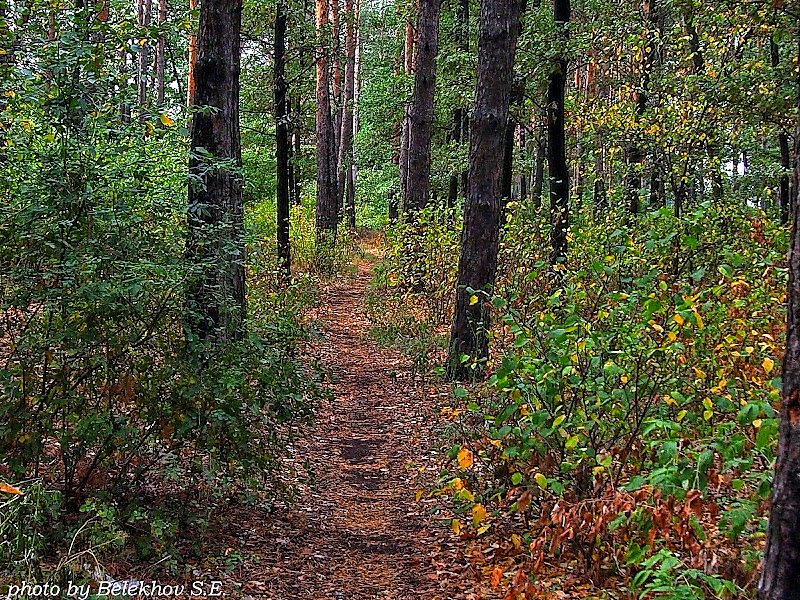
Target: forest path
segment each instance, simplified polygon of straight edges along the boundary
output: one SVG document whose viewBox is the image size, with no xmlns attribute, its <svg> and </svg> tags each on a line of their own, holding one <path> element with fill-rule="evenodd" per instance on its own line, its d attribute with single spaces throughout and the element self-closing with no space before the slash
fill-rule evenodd
<svg viewBox="0 0 800 600">
<path fill-rule="evenodd" d="M 437 501 L 417 492 L 427 482 L 434 481 L 442 461 L 432 450 L 440 401 L 448 396 L 444 385 L 441 392 L 431 385 L 413 381 L 409 360 L 394 350 L 381 348 L 370 335 L 370 322 L 363 309 L 375 261 L 356 261 L 357 274 L 339 277 L 322 291 L 319 304 L 308 316 L 321 333 L 311 349 L 331 375 L 333 398 L 317 407 L 314 430 L 298 445 L 298 459 L 308 459 L 317 475 L 316 481 L 301 491 L 299 503 L 276 510 L 259 529 L 256 539 L 244 543 L 260 545 L 260 562 L 242 572 L 244 598 L 268 598 L 274 600 L 448 600 L 472 597 L 461 593 L 469 564 L 459 552 L 460 544 L 448 527 L 449 521 L 426 513 Z"/>
</svg>

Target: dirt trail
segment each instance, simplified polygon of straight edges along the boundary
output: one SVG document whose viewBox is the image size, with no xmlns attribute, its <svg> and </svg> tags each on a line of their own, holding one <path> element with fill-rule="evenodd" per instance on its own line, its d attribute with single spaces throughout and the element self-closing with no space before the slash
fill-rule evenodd
<svg viewBox="0 0 800 600">
<path fill-rule="evenodd" d="M 321 338 L 313 343 L 314 351 L 331 374 L 334 398 L 317 409 L 315 431 L 300 445 L 318 474 L 315 483 L 302 491 L 299 503 L 273 513 L 260 531 L 248 531 L 240 542 L 247 547 L 258 546 L 261 562 L 241 572 L 245 597 L 279 600 L 448 600 L 464 596 L 456 589 L 464 584 L 466 566 L 446 522 L 426 513 L 436 500 L 417 502 L 416 491 L 422 488 L 422 480 L 435 478 L 439 460 L 429 454 L 437 408 L 437 390 L 412 382 L 407 360 L 394 351 L 380 348 L 369 334 L 370 324 L 363 310 L 367 286 L 371 278 L 370 264 L 360 264 L 357 277 L 344 276 L 323 291 L 318 308 L 310 315 L 321 331 Z"/>
</svg>

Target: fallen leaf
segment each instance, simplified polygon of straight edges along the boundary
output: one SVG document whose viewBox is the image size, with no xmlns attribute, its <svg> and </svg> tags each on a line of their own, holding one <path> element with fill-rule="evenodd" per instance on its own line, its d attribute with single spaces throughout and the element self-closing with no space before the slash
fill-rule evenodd
<svg viewBox="0 0 800 600">
<path fill-rule="evenodd" d="M 460 521 L 457 519 L 453 519 L 451 523 L 451 527 L 453 531 L 456 535 L 460 535 L 460 531 L 461 527 Z"/>
<path fill-rule="evenodd" d="M 472 451 L 466 448 L 462 447 L 457 456 L 459 464 L 462 469 L 466 469 L 473 465 L 473 455 Z"/>
<path fill-rule="evenodd" d="M 503 572 L 501 567 L 498 566 L 493 569 L 491 580 L 491 585 L 493 589 L 499 587 L 502 578 Z"/>
<path fill-rule="evenodd" d="M 2 492 L 17 495 L 23 495 L 19 488 L 10 485 L 5 483 L 0 483 L 0 492 Z"/>
<path fill-rule="evenodd" d="M 481 504 L 475 504 L 472 509 L 473 519 L 473 524 L 476 526 L 485 519 L 487 513 L 485 507 Z"/>
</svg>

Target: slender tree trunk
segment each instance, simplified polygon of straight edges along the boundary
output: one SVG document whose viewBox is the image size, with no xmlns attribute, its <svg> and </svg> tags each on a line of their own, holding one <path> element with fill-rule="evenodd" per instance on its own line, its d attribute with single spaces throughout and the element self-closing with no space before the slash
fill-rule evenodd
<svg viewBox="0 0 800 600">
<path fill-rule="evenodd" d="M 137 101 L 140 114 L 140 120 L 145 120 L 148 116 L 147 106 L 148 104 L 148 89 L 149 53 L 149 44 L 146 42 L 140 46 L 138 69 Z M 139 0 L 139 25 L 143 28 L 149 28 L 151 22 L 152 0 Z"/>
<path fill-rule="evenodd" d="M 194 104 L 195 84 L 195 69 L 197 46 L 196 35 L 192 34 L 189 37 L 188 62 L 187 93 L 187 106 L 191 106 Z M 189 5 L 190 11 L 196 10 L 198 0 L 189 0 Z"/>
<path fill-rule="evenodd" d="M 290 199 L 290 182 L 289 145 L 287 102 L 287 84 L 285 74 L 285 61 L 287 17 L 286 0 L 277 0 L 274 36 L 274 105 L 276 129 L 277 235 L 277 251 L 279 271 L 284 283 L 291 279 L 291 266 L 289 233 Z"/>
<path fill-rule="evenodd" d="M 243 219 L 239 117 L 240 34 L 242 0 L 202 0 L 196 53 L 194 106 L 215 109 L 194 112 L 191 124 L 191 153 L 189 173 L 196 182 L 189 186 L 187 217 L 188 232 L 186 252 L 188 260 L 199 268 L 187 292 L 188 329 L 194 340 L 211 341 L 216 344 L 224 344 L 243 336 L 245 321 L 245 249 L 243 239 Z"/>
<path fill-rule="evenodd" d="M 550 74 L 547 96 L 548 150 L 548 159 L 550 178 L 551 253 L 550 262 L 554 265 L 565 260 L 567 253 L 567 236 L 569 225 L 569 171 L 566 159 L 565 128 L 565 88 L 567 72 L 567 61 L 563 54 L 555 62 Z M 569 0 L 554 0 L 554 18 L 562 48 L 560 52 L 564 52 L 568 33 L 567 27 L 571 12 Z"/>
<path fill-rule="evenodd" d="M 496 276 L 502 198 L 501 191 L 504 139 L 511 92 L 513 67 L 522 4 L 521 0 L 482 0 L 481 7 L 476 90 L 470 139 L 469 174 L 469 192 L 465 205 L 456 293 L 456 306 L 450 340 L 447 374 L 451 379 L 463 379 L 482 376 L 488 353 L 489 304 Z M 474 370 L 461 359 L 465 355 L 477 361 Z"/>
<path fill-rule="evenodd" d="M 156 93 L 157 97 L 156 101 L 158 110 L 163 110 L 165 99 L 165 51 L 166 47 L 165 40 L 165 36 L 162 32 L 159 36 L 157 45 L 156 64 L 156 84 L 157 88 Z M 159 0 L 158 21 L 159 26 L 163 26 L 167 16 L 167 5 L 166 0 Z"/>
<path fill-rule="evenodd" d="M 405 207 L 407 194 L 408 172 L 408 161 L 411 129 L 410 128 L 410 102 L 407 102 L 404 107 L 404 113 L 401 131 L 401 138 L 399 158 L 399 163 L 401 206 Z M 413 71 L 414 67 L 414 34 L 413 27 L 409 18 L 406 22 L 404 49 L 404 71 L 406 75 L 410 75 Z"/>
<path fill-rule="evenodd" d="M 296 104 L 297 115 L 295 120 L 296 124 L 294 128 L 293 139 L 294 143 L 293 160 L 292 164 L 293 174 L 293 203 L 299 206 L 301 204 L 302 180 L 302 175 L 300 167 L 300 159 L 302 151 L 302 144 L 300 124 L 302 121 L 302 108 L 300 99 L 298 96 Z"/>
<path fill-rule="evenodd" d="M 345 0 L 345 25 L 346 31 L 345 54 L 346 58 L 343 97 L 340 141 L 338 157 L 338 181 L 339 205 L 344 205 L 346 225 L 353 230 L 355 226 L 355 219 L 354 206 L 350 206 L 345 200 L 347 195 L 347 183 L 352 180 L 352 172 L 348 178 L 348 172 L 351 172 L 353 143 L 353 131 L 354 117 L 353 108 L 355 88 L 355 60 L 356 50 L 354 0 Z"/>
<path fill-rule="evenodd" d="M 431 141 L 433 118 L 436 71 L 436 55 L 438 51 L 438 37 L 441 0 L 419 0 L 418 36 L 414 94 L 410 115 L 410 141 L 408 153 L 407 197 L 404 208 L 410 219 L 414 220 L 414 214 L 425 207 L 429 199 L 430 187 Z"/>
<path fill-rule="evenodd" d="M 338 216 L 338 199 L 334 174 L 335 161 L 333 131 L 331 112 L 329 82 L 328 41 L 328 0 L 316 0 L 317 53 L 316 64 L 316 98 L 317 194 L 316 217 L 317 245 L 331 245 L 335 244 Z"/>
</svg>

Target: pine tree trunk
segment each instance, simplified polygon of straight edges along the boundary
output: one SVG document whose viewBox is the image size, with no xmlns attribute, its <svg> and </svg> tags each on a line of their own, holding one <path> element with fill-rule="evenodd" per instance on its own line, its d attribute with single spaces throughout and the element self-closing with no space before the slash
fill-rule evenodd
<svg viewBox="0 0 800 600">
<path fill-rule="evenodd" d="M 338 158 L 338 178 L 339 206 L 344 205 L 345 219 L 348 227 L 352 229 L 355 227 L 355 206 L 350 204 L 350 195 L 347 194 L 348 182 L 352 183 L 352 163 L 354 112 L 353 112 L 355 89 L 356 45 L 354 0 L 345 0 L 345 20 L 346 34 L 345 51 L 346 55 L 340 142 Z"/>
<path fill-rule="evenodd" d="M 338 215 L 338 197 L 336 191 L 336 181 L 334 176 L 335 154 L 330 101 L 328 47 L 328 0 L 316 0 L 317 51 L 316 68 L 316 100 L 317 194 L 316 217 L 317 246 L 334 245 L 336 236 Z"/>
<path fill-rule="evenodd" d="M 430 192 L 431 142 L 434 113 L 434 100 L 436 73 L 436 57 L 438 45 L 439 19 L 441 0 L 419 0 L 418 36 L 414 94 L 410 115 L 408 158 L 407 193 L 404 208 L 410 219 L 414 219 L 414 214 L 425 207 L 428 201 Z"/>
<path fill-rule="evenodd" d="M 401 137 L 399 157 L 400 195 L 400 200 L 401 208 L 405 206 L 407 194 L 408 170 L 408 155 L 410 140 L 410 104 L 408 101 L 404 107 L 404 113 L 401 130 Z M 410 75 L 413 71 L 414 67 L 414 58 L 413 60 L 414 49 L 413 45 L 414 41 L 413 28 L 411 22 L 407 20 L 405 30 L 404 53 L 404 71 L 406 75 Z"/>
<path fill-rule="evenodd" d="M 157 107 L 159 111 L 164 110 L 165 94 L 165 37 L 163 33 L 159 36 L 157 46 L 156 63 Z M 158 23 L 161 27 L 167 19 L 167 5 L 166 0 L 159 0 Z"/>
<path fill-rule="evenodd" d="M 551 254 L 550 261 L 552 265 L 566 260 L 567 248 L 567 236 L 569 225 L 569 171 L 566 159 L 564 102 L 567 70 L 567 60 L 563 55 L 556 60 L 550 75 L 547 95 L 548 155 L 550 182 Z M 565 45 L 568 33 L 567 26 L 571 13 L 569 0 L 554 0 L 554 18 L 561 43 Z M 562 47 L 562 52 L 566 49 Z"/>
<path fill-rule="evenodd" d="M 502 198 L 501 191 L 504 139 L 512 82 L 513 66 L 522 4 L 521 0 L 482 0 L 481 7 L 476 91 L 471 128 L 469 164 L 469 192 L 466 200 L 458 272 L 455 315 L 451 332 L 447 374 L 452 380 L 483 376 L 483 361 L 488 358 L 489 303 L 496 276 Z M 461 361 L 463 354 L 476 360 L 475 369 Z"/>
<path fill-rule="evenodd" d="M 274 105 L 276 129 L 276 168 L 277 240 L 277 250 L 279 273 L 285 283 L 291 279 L 291 265 L 289 231 L 290 195 L 290 185 L 289 142 L 287 104 L 287 84 L 285 74 L 285 61 L 287 17 L 286 0 L 277 0 L 274 36 Z"/>
<path fill-rule="evenodd" d="M 245 321 L 245 298 L 242 183 L 239 171 L 241 167 L 241 148 L 239 126 L 239 97 L 241 0 L 202 0 L 196 53 L 194 107 L 212 107 L 214 111 L 195 111 L 191 123 L 191 155 L 189 167 L 190 176 L 203 183 L 189 186 L 187 217 L 188 233 L 186 253 L 191 264 L 197 265 L 198 271 L 187 292 L 188 328 L 195 341 L 211 341 L 216 344 L 224 344 L 243 336 Z"/>
</svg>

